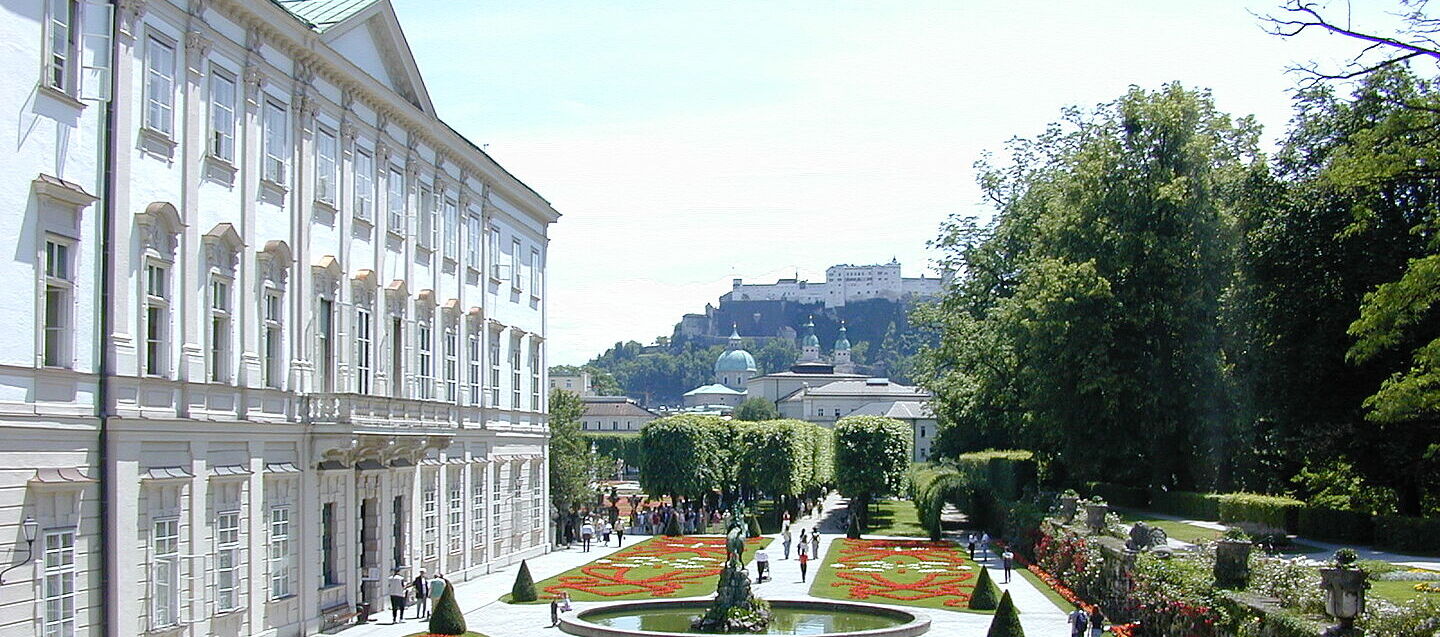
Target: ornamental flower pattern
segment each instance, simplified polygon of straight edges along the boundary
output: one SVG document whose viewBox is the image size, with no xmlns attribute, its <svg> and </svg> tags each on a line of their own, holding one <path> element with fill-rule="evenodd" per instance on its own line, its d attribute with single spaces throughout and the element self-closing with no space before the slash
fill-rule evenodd
<svg viewBox="0 0 1440 637">
<path fill-rule="evenodd" d="M 685 596 L 703 594 L 712 590 L 725 562 L 726 550 L 724 537 L 658 537 L 604 558 L 598 559 L 580 568 L 580 575 L 562 575 L 552 584 L 543 586 L 545 599 L 558 598 L 565 592 L 578 593 L 607 599 L 628 597 L 641 598 Z M 746 544 L 753 548 L 762 542 L 758 539 L 750 539 Z"/>
<path fill-rule="evenodd" d="M 838 581 L 831 586 L 845 589 L 850 599 L 865 600 L 876 597 L 905 602 L 936 600 L 948 607 L 966 608 L 978 573 L 960 549 L 951 543 L 914 540 L 862 540 L 842 539 L 835 542 L 830 549 L 840 551 L 830 566 L 839 570 L 834 574 Z"/>
</svg>

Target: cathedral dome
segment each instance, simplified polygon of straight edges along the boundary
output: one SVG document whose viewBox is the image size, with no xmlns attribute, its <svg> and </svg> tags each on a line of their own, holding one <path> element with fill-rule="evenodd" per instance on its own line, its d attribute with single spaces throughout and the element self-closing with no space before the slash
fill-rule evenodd
<svg viewBox="0 0 1440 637">
<path fill-rule="evenodd" d="M 725 372 L 756 372 L 756 366 L 753 356 L 748 352 L 742 349 L 731 349 L 721 354 L 715 365 L 715 372 L 719 374 Z"/>
</svg>

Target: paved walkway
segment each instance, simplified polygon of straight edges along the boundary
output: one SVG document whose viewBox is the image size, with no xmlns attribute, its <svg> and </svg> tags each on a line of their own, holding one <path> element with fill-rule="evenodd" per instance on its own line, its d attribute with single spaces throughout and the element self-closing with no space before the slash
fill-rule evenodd
<svg viewBox="0 0 1440 637">
<path fill-rule="evenodd" d="M 466 582 L 456 583 L 455 590 L 469 629 L 493 637 L 564 637 L 559 629 L 549 627 L 549 604 L 510 605 L 497 600 L 510 591 L 518 565 Z M 1067 635 L 1066 615 L 1017 572 L 1008 585 L 999 581 L 1003 579 L 999 558 L 993 554 L 978 560 L 989 566 L 1000 587 L 1011 592 L 1012 599 L 1021 613 L 1021 621 L 1027 635 Z M 809 582 L 800 583 L 798 561 L 781 559 L 782 553 L 777 540 L 770 548 L 772 580 L 754 585 L 756 593 L 766 599 L 817 599 L 809 595 Z M 986 634 L 991 620 L 991 615 L 896 606 L 928 617 L 933 621 L 930 635 L 950 637 L 980 637 Z M 620 550 L 616 547 L 593 546 L 588 554 L 575 549 L 563 549 L 529 560 L 530 571 L 537 582 Z M 846 500 L 832 496 L 826 500 L 820 516 L 803 516 L 796 521 L 796 534 L 801 527 L 821 529 L 821 555 L 810 562 L 812 579 L 832 541 L 843 536 L 842 516 Z M 408 618 L 397 625 L 389 624 L 389 610 L 374 615 L 382 620 L 343 631 L 344 637 L 402 637 L 426 630 L 426 621 Z M 575 602 L 576 610 L 607 604 L 603 602 Z M 647 536 L 634 536 L 638 542 Z"/>
</svg>

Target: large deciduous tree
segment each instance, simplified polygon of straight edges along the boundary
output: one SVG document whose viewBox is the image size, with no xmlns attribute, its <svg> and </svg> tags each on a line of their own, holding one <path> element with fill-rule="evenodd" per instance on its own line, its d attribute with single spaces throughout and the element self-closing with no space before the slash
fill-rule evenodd
<svg viewBox="0 0 1440 637">
<path fill-rule="evenodd" d="M 852 510 L 863 521 L 868 519 L 868 505 L 879 498 L 900 492 L 904 485 L 911 458 L 912 428 L 899 420 L 875 416 L 849 416 L 839 420 L 834 427 L 834 476 L 838 492 L 852 500 Z"/>
<path fill-rule="evenodd" d="M 718 416 L 679 414 L 658 419 L 646 424 L 641 431 L 642 446 L 641 485 L 647 492 L 656 495 L 699 497 L 734 482 L 728 475 L 723 475 L 730 427 Z"/>
<path fill-rule="evenodd" d="M 746 400 L 736 407 L 733 416 L 736 420 L 755 422 L 773 420 L 780 418 L 780 414 L 773 403 L 762 397 L 756 396 Z"/>
<path fill-rule="evenodd" d="M 583 406 L 578 395 L 568 391 L 555 389 L 550 392 L 550 452 L 549 473 L 551 502 L 557 511 L 568 511 L 572 504 L 581 502 L 590 495 L 589 485 L 595 466 L 595 459 L 588 442 L 581 429 L 581 417 L 583 413 Z"/>
</svg>

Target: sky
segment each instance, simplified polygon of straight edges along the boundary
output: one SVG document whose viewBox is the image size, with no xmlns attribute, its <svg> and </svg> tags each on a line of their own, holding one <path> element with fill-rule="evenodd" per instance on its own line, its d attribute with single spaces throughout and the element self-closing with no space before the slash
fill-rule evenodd
<svg viewBox="0 0 1440 637">
<path fill-rule="evenodd" d="M 906 277 L 930 272 L 935 254 L 926 247 L 950 214 L 989 216 L 974 180 L 973 164 L 988 152 L 1002 153 L 1007 139 L 1037 135 L 1069 105 L 1087 107 L 1117 99 L 1132 85 L 1153 89 L 1171 81 L 1212 90 L 1221 111 L 1258 118 L 1271 145 L 1283 134 L 1298 76 L 1286 69 L 1310 60 L 1333 65 L 1358 51 L 1353 39 L 1317 34 L 1287 40 L 1265 33 L 1254 14 L 1273 12 L 1276 3 L 1235 1 L 831 0 L 613 0 L 392 0 L 439 115 L 543 196 L 564 216 L 549 230 L 547 340 L 551 364 L 581 364 L 617 342 L 669 336 L 681 315 L 717 302 L 734 277 L 760 283 L 791 275 L 819 282 L 830 264 L 902 262 Z M 1354 3 L 1373 9 L 1390 3 Z"/>
</svg>

